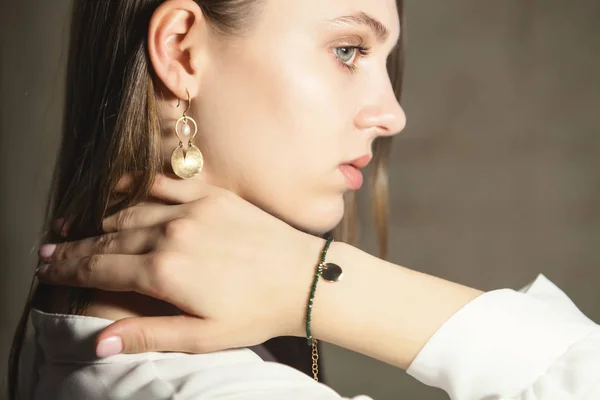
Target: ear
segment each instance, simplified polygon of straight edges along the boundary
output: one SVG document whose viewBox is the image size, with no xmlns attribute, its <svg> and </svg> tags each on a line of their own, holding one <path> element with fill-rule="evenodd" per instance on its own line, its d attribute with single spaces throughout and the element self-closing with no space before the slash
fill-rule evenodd
<svg viewBox="0 0 600 400">
<path fill-rule="evenodd" d="M 148 53 L 155 73 L 165 87 L 179 99 L 187 99 L 186 88 L 192 98 L 197 96 L 201 75 L 201 61 L 206 51 L 207 36 L 209 32 L 206 20 L 198 4 L 192 0 L 170 0 L 162 3 L 154 12 L 150 21 L 148 35 Z"/>
</svg>

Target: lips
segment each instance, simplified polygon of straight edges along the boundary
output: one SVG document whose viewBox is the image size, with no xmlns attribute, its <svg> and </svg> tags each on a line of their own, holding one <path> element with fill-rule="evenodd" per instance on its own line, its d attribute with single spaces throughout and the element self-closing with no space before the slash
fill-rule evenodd
<svg viewBox="0 0 600 400">
<path fill-rule="evenodd" d="M 352 165 L 346 164 L 340 165 L 340 170 L 344 176 L 349 189 L 352 190 L 357 190 L 361 188 L 363 183 L 363 176 L 361 171 Z"/>
<path fill-rule="evenodd" d="M 344 176 L 346 180 L 349 190 L 357 190 L 361 188 L 363 183 L 363 175 L 360 169 L 366 167 L 373 157 L 369 154 L 360 157 L 346 163 L 340 165 L 340 170 Z"/>
<path fill-rule="evenodd" d="M 361 169 L 367 166 L 372 159 L 372 155 L 368 154 L 366 154 L 347 163 L 345 163 L 353 166 L 358 169 Z"/>
</svg>

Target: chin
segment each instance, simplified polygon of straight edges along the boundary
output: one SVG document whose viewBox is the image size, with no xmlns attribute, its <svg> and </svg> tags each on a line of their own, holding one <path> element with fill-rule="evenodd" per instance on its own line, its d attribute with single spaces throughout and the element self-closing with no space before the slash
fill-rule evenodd
<svg viewBox="0 0 600 400">
<path fill-rule="evenodd" d="M 331 231 L 339 224 L 343 217 L 344 213 L 344 203 L 343 198 L 341 195 L 338 201 L 330 201 L 315 202 L 310 206 L 303 207 L 299 210 L 292 211 L 289 218 L 286 218 L 286 222 L 297 229 L 317 236 L 321 236 Z"/>
</svg>

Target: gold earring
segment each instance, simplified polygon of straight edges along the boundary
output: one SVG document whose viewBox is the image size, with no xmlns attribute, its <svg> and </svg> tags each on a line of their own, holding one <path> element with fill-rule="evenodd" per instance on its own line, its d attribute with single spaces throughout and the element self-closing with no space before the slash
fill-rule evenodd
<svg viewBox="0 0 600 400">
<path fill-rule="evenodd" d="M 172 169 L 176 175 L 184 179 L 191 178 L 201 172 L 203 168 L 204 160 L 202 153 L 192 142 L 197 132 L 198 128 L 194 119 L 186 115 L 191 106 L 191 100 L 188 90 L 186 89 L 188 97 L 188 108 L 183 112 L 183 116 L 178 119 L 175 125 L 175 131 L 179 141 L 178 147 L 173 151 L 171 159 Z M 185 138 L 189 138 L 187 149 L 183 149 L 183 143 L 179 128 L 182 123 L 181 132 Z M 179 99 L 177 106 L 179 108 L 180 101 Z M 190 124 L 193 125 L 193 133 Z"/>
</svg>

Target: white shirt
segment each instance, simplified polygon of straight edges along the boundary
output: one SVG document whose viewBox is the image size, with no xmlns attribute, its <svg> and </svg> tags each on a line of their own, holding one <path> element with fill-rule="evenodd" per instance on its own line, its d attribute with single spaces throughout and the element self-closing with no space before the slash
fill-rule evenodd
<svg viewBox="0 0 600 400">
<path fill-rule="evenodd" d="M 600 327 L 581 313 L 568 296 L 542 275 L 532 283 L 519 291 L 504 289 L 487 292 L 466 305 L 448 320 L 427 343 L 406 372 L 423 383 L 446 390 L 452 400 L 600 400 Z M 21 385 L 28 398 L 50 400 L 99 399 L 160 400 L 189 400 L 212 399 L 243 400 L 339 400 L 344 399 L 330 388 L 285 365 L 264 361 L 250 349 L 238 349 L 199 355 L 176 353 L 147 353 L 135 355 L 119 355 L 97 360 L 94 350 L 94 336 L 113 321 L 83 316 L 49 314 L 32 309 L 32 319 L 36 338 L 32 360 L 24 361 L 26 374 Z M 353 400 L 373 400 L 366 396 L 358 396 Z"/>
</svg>

